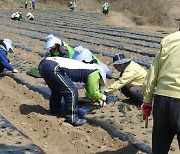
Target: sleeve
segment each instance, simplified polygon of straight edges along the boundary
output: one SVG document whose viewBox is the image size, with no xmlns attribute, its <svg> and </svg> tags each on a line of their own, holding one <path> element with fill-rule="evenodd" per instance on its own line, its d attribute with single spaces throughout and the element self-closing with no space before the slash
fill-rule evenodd
<svg viewBox="0 0 180 154">
<path fill-rule="evenodd" d="M 68 50 L 63 46 L 59 48 L 60 56 L 65 58 L 69 58 Z"/>
<path fill-rule="evenodd" d="M 102 62 L 94 55 L 92 55 L 93 60 L 97 60 L 96 61 L 95 63 L 100 64 Z"/>
<path fill-rule="evenodd" d="M 66 47 L 66 48 L 68 52 L 68 55 L 71 59 L 74 54 L 74 49 L 66 43 L 64 41 L 63 43 L 64 45 L 62 46 Z"/>
<path fill-rule="evenodd" d="M 102 98 L 102 94 L 101 94 L 99 89 L 100 89 L 99 85 L 100 75 L 98 71 L 94 71 L 96 72 L 91 73 L 88 78 L 86 88 L 86 92 L 85 94 L 87 98 L 97 100 L 95 101 L 100 101 Z"/>
<path fill-rule="evenodd" d="M 113 84 L 108 87 L 108 88 L 104 91 L 108 93 L 111 92 L 109 93 L 115 92 L 115 91 L 120 89 L 133 80 L 135 76 L 136 72 L 134 70 L 134 72 L 131 70 L 125 70 L 121 77 Z"/>
<path fill-rule="evenodd" d="M 69 56 L 71 59 L 74 54 L 74 49 L 68 45 L 67 47 Z"/>
<path fill-rule="evenodd" d="M 153 95 L 155 88 L 157 84 L 157 80 L 159 72 L 160 66 L 160 54 L 162 53 L 158 52 L 156 56 L 152 62 L 150 69 L 149 69 L 144 81 L 142 86 L 143 92 L 144 102 L 149 103 L 151 104 L 153 99 Z"/>
<path fill-rule="evenodd" d="M 9 60 L 5 54 L 3 53 L 1 53 L 0 56 L 0 60 L 3 66 L 7 69 L 11 71 L 13 70 L 13 68 L 11 64 L 9 64 Z"/>
</svg>

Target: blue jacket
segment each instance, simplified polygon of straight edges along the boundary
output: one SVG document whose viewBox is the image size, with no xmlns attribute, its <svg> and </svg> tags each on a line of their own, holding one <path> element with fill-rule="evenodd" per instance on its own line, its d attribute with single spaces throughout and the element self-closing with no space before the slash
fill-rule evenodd
<svg viewBox="0 0 180 154">
<path fill-rule="evenodd" d="M 9 59 L 7 57 L 7 52 L 0 47 L 0 67 L 3 68 L 3 67 L 11 71 L 13 70 L 13 68 L 11 64 L 9 64 Z"/>
</svg>

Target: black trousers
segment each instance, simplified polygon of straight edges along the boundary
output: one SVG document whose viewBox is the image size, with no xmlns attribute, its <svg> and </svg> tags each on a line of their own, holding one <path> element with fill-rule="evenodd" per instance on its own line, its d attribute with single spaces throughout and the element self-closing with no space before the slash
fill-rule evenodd
<svg viewBox="0 0 180 154">
<path fill-rule="evenodd" d="M 4 70 L 5 68 L 4 67 L 1 63 L 0 61 L 0 75 Z"/>
<path fill-rule="evenodd" d="M 39 65 L 39 71 L 41 75 L 51 90 L 50 103 L 50 111 L 52 114 L 56 114 L 61 111 L 61 100 L 63 96 L 65 103 L 65 105 L 66 119 L 72 123 L 74 122 L 77 115 L 76 112 L 78 105 L 78 90 L 71 79 L 67 76 L 65 72 L 61 71 L 61 69 L 59 65 L 55 62 L 43 59 Z"/>
<path fill-rule="evenodd" d="M 170 148 L 170 146 L 175 135 L 177 135 L 178 143 L 180 148 L 180 99 L 169 97 L 157 95 L 155 95 L 154 99 L 153 112 L 153 116 L 154 120 L 152 138 L 152 148 L 153 154 L 167 154 Z"/>
</svg>

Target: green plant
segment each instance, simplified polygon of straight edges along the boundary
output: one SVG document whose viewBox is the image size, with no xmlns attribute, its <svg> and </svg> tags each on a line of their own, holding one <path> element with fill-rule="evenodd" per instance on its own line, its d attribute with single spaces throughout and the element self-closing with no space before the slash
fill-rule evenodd
<svg viewBox="0 0 180 154">
<path fill-rule="evenodd" d="M 124 104 L 120 104 L 118 107 L 119 111 L 120 112 L 125 114 L 125 105 Z"/>
</svg>

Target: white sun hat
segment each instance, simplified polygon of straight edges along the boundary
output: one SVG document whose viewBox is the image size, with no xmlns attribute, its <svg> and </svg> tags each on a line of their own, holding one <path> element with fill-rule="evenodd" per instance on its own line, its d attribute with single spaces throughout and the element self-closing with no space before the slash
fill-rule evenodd
<svg viewBox="0 0 180 154">
<path fill-rule="evenodd" d="M 46 42 L 45 49 L 49 49 L 55 45 L 55 44 L 59 44 L 61 46 L 62 45 L 62 41 L 56 37 L 52 34 L 49 35 L 45 38 Z"/>
<path fill-rule="evenodd" d="M 95 65 L 95 66 L 99 71 L 102 78 L 100 81 L 100 84 L 103 86 L 107 85 L 106 84 L 106 74 L 103 68 L 97 64 L 92 64 L 94 65 Z"/>
<path fill-rule="evenodd" d="M 50 39 L 56 36 L 52 35 L 54 34 L 49 34 L 45 39 L 46 42 Z"/>
<path fill-rule="evenodd" d="M 12 43 L 13 42 L 9 39 L 4 39 L 3 41 L 6 46 L 6 51 L 9 52 L 13 52 Z"/>
<path fill-rule="evenodd" d="M 98 64 L 104 71 L 106 74 L 106 76 L 111 77 L 112 77 L 112 73 L 108 67 L 106 67 L 108 66 L 103 63 L 99 63 L 101 64 Z"/>
<path fill-rule="evenodd" d="M 77 46 L 79 47 L 75 47 L 74 50 L 75 52 L 72 58 L 73 59 L 81 61 L 90 62 L 92 59 L 92 54 L 88 49 L 83 47 L 84 46 Z"/>
<path fill-rule="evenodd" d="M 26 15 L 27 17 L 30 16 L 30 13 L 27 13 Z"/>
</svg>

